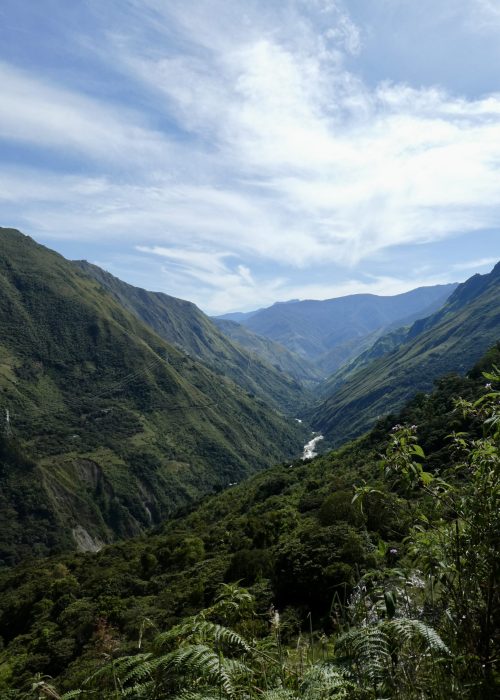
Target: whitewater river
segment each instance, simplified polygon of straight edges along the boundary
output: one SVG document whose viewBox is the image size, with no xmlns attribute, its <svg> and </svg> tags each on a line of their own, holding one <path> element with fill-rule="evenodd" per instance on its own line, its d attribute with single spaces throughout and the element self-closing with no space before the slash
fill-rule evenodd
<svg viewBox="0 0 500 700">
<path fill-rule="evenodd" d="M 304 460 L 309 459 L 315 457 L 317 453 L 315 449 L 318 442 L 324 439 L 324 435 L 313 433 L 313 438 L 309 442 L 304 445 L 302 459 Z"/>
</svg>

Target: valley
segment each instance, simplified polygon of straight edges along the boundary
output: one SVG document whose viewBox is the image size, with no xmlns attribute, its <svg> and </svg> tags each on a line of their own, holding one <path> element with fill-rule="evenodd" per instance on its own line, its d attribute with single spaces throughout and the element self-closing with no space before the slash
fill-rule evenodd
<svg viewBox="0 0 500 700">
<path fill-rule="evenodd" d="M 401 0 L 1 0 L 0 10 L 0 700 L 498 700 L 500 690 L 500 0 L 410 2 Z"/>
<path fill-rule="evenodd" d="M 444 595 L 477 597 L 477 607 L 466 606 L 470 618 L 468 664 L 455 663 L 453 672 L 460 683 L 489 693 L 495 682 L 483 664 L 490 664 L 491 650 L 482 648 L 480 619 L 487 615 L 492 630 L 499 610 L 494 586 L 482 590 L 471 568 L 466 583 L 427 572 L 425 537 L 440 533 L 432 544 L 450 570 L 453 564 L 446 538 L 455 517 L 439 494 L 446 492 L 463 519 L 460 547 L 476 546 L 476 563 L 460 560 L 491 577 L 497 559 L 492 541 L 498 492 L 498 440 L 496 407 L 500 327 L 500 266 L 457 285 L 416 290 L 393 298 L 348 297 L 345 304 L 364 326 L 332 316 L 337 335 L 328 329 L 330 348 L 307 358 L 297 339 L 269 338 L 230 319 L 212 320 L 190 302 L 135 287 L 84 261 L 71 262 L 14 229 L 0 229 L 0 405 L 4 421 L 0 444 L 0 626 L 0 691 L 17 700 L 38 672 L 41 697 L 115 697 L 107 679 L 92 680 L 95 667 L 107 673 L 106 658 L 130 664 L 138 673 L 119 677 L 124 698 L 211 698 L 211 676 L 176 665 L 176 653 L 214 653 L 207 636 L 210 622 L 229 683 L 240 684 L 227 644 L 218 647 L 218 634 L 251 636 L 267 648 L 273 670 L 267 682 L 277 697 L 310 698 L 300 689 L 311 673 L 318 673 L 318 654 L 338 656 L 347 629 L 376 629 L 387 635 L 393 619 L 410 619 L 424 599 L 435 629 L 420 627 L 406 664 L 433 639 L 443 662 L 458 640 L 443 611 Z M 156 655 L 158 629 L 177 636 L 170 661 L 179 692 L 190 688 L 194 695 L 175 695 L 145 661 Z M 341 679 L 346 693 L 364 687 L 360 698 L 375 698 L 351 650 L 349 674 Z M 405 683 L 398 663 L 389 671 L 379 658 L 381 683 Z M 476 460 L 489 484 L 486 493 L 464 465 Z M 308 640 L 299 672 L 291 650 L 307 634 Z M 325 353 L 346 359 L 324 379 Z M 268 621 L 270 608 L 279 615 L 280 637 Z M 472 511 L 489 515 L 468 531 Z M 242 319 L 255 326 L 266 308 Z M 456 599 L 449 614 L 455 619 L 464 610 Z M 148 656 L 136 653 L 137 631 Z M 399 578 L 406 577 L 406 600 L 402 601 Z M 243 698 L 242 692 L 224 690 L 222 697 Z M 252 682 L 265 689 L 255 667 Z M 466 462 L 455 464 L 459 444 Z M 197 691 L 202 676 L 209 695 Z M 448 675 L 439 681 L 448 693 Z M 354 603 L 361 589 L 362 609 Z M 319 325 L 325 330 L 324 310 Z"/>
<path fill-rule="evenodd" d="M 2 496 L 6 501 L 0 558 L 11 562 L 33 550 L 46 553 L 71 546 L 72 532 L 80 527 L 91 540 L 111 541 L 114 537 L 136 535 L 192 500 L 282 458 L 300 454 L 304 430 L 284 413 L 293 395 L 300 406 L 306 393 L 296 382 L 227 343 L 226 356 L 218 355 L 220 364 L 227 361 L 229 377 L 182 348 L 172 346 L 118 303 L 100 284 L 67 261 L 17 231 L 0 230 L 1 340 L 1 368 L 2 414 L 9 410 L 9 430 L 16 441 L 15 454 L 32 468 L 16 473 L 14 452 L 9 467 L 2 472 Z M 251 365 L 245 386 L 237 385 L 230 377 Z M 260 397 L 275 388 L 273 403 Z"/>
</svg>

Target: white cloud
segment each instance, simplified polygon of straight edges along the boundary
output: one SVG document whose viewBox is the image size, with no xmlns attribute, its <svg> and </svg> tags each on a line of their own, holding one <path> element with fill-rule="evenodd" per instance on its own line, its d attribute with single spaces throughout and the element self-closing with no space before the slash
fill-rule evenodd
<svg viewBox="0 0 500 700">
<path fill-rule="evenodd" d="M 229 308 L 238 308 L 247 307 L 250 298 L 255 303 L 256 294 L 259 299 L 265 298 L 267 303 L 272 303 L 281 292 L 285 281 L 280 278 L 262 281 L 257 285 L 248 266 L 238 263 L 230 265 L 229 261 L 235 257 L 233 253 L 226 252 L 214 253 L 204 250 L 189 250 L 177 248 L 166 248 L 162 246 L 136 246 L 139 252 L 163 258 L 168 261 L 169 265 L 161 268 L 165 279 L 168 280 L 169 292 L 175 295 L 177 286 L 185 291 L 187 282 L 190 293 L 189 298 L 212 313 L 222 313 Z M 204 290 L 200 292 L 200 284 Z"/>
<path fill-rule="evenodd" d="M 470 8 L 469 22 L 474 28 L 484 31 L 497 31 L 500 27 L 500 2 L 497 0 L 472 0 Z"/>
<path fill-rule="evenodd" d="M 36 76 L 31 75 L 0 61 L 0 82 L 2 86 L 2 98 L 0 102 L 0 139 L 26 143 L 59 151 L 66 149 L 85 157 L 107 164 L 117 164 L 146 162 L 150 165 L 168 157 L 174 149 L 165 135 L 147 127 L 146 120 L 132 110 L 106 104 L 100 100 L 88 97 L 68 89 L 55 86 Z"/>
<path fill-rule="evenodd" d="M 264 256 L 286 258 L 295 265 L 324 259 L 338 259 L 351 263 L 382 248 L 403 243 L 416 243 L 497 225 L 500 219 L 495 193 L 500 184 L 500 96 L 494 95 L 473 102 L 451 96 L 442 90 L 417 90 L 405 85 L 382 85 L 372 92 L 343 68 L 336 54 L 318 51 L 318 45 L 305 41 L 311 32 L 303 30 L 293 47 L 270 36 L 240 42 L 232 46 L 229 40 L 205 29 L 202 42 L 211 59 L 176 57 L 157 61 L 146 58 L 127 64 L 164 95 L 194 131 L 211 135 L 218 148 L 214 158 L 224 163 L 230 173 L 260 185 L 244 191 L 260 221 L 273 209 L 273 227 L 266 226 L 266 235 L 253 241 L 255 249 Z M 273 230 L 274 245 L 269 243 L 268 230 Z M 244 234 L 240 239 L 242 247 L 248 247 Z"/>
<path fill-rule="evenodd" d="M 350 286 L 292 286 L 280 272 L 279 279 L 268 279 L 257 269 L 260 262 L 303 269 L 332 263 L 349 267 L 393 246 L 439 240 L 500 225 L 500 93 L 473 100 L 448 94 L 443 88 L 421 89 L 402 84 L 381 84 L 373 90 L 345 68 L 345 55 L 362 51 L 362 36 L 339 1 L 313 0 L 278 3 L 177 0 L 134 0 L 135 17 L 114 22 L 105 42 L 94 47 L 96 54 L 119 70 L 142 97 L 142 109 L 123 108 L 1 63 L 0 137 L 64 155 L 70 152 L 82 163 L 91 161 L 92 172 L 81 176 L 82 167 L 61 175 L 34 168 L 0 169 L 0 198 L 7 212 L 22 211 L 22 220 L 31 231 L 62 239 L 77 236 L 87 240 L 115 239 L 161 258 L 175 288 L 204 299 L 204 307 L 259 305 L 280 298 L 333 295 Z M 402 289 L 402 281 L 382 278 L 368 289 Z M 156 125 L 166 121 L 178 128 L 162 130 Z M 496 7 L 483 0 L 484 12 Z M 358 281 L 351 289 L 366 289 Z"/>
<path fill-rule="evenodd" d="M 491 267 L 495 265 L 498 261 L 498 259 L 493 257 L 488 257 L 460 263 L 453 264 L 453 269 L 458 270 L 474 270 L 480 268 L 487 267 Z"/>
</svg>

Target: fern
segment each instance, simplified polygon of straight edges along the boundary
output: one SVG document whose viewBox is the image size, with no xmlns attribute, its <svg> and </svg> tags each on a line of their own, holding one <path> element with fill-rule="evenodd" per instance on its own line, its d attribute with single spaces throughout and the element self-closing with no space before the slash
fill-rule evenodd
<svg viewBox="0 0 500 700">
<path fill-rule="evenodd" d="M 268 690 L 264 692 L 259 696 L 264 700 L 298 700 L 298 698 L 292 691 L 280 688 L 281 689 L 276 689 Z"/>
<path fill-rule="evenodd" d="M 347 700 L 354 697 L 356 689 L 356 685 L 349 680 L 349 675 L 348 671 L 338 666 L 323 663 L 314 665 L 306 674 L 301 685 L 301 697 L 304 700 L 324 700 L 324 698 L 328 698 L 332 700 Z"/>
<path fill-rule="evenodd" d="M 246 640 L 231 629 L 207 620 L 202 617 L 198 616 L 172 628 L 168 631 L 157 636 L 155 643 L 156 647 L 164 648 L 172 643 L 178 643 L 180 640 L 198 642 L 212 641 L 219 648 L 238 649 L 248 653 L 252 650 Z"/>
<path fill-rule="evenodd" d="M 114 659 L 100 667 L 90 676 L 84 681 L 84 684 L 91 684 L 100 677 L 105 676 L 116 676 L 120 677 L 131 669 L 138 668 L 149 660 L 152 656 L 149 652 L 132 656 L 125 656 Z"/>
<path fill-rule="evenodd" d="M 135 665 L 130 668 L 126 674 L 120 676 L 121 680 L 124 685 L 130 682 L 143 682 L 148 678 L 152 678 L 160 667 L 166 663 L 168 657 L 162 656 L 163 657 L 141 659 Z"/>
<path fill-rule="evenodd" d="M 365 627 L 356 628 L 342 635 L 336 642 L 336 648 L 338 652 L 353 660 L 362 675 L 369 679 L 374 688 L 382 681 L 390 662 L 390 647 L 388 635 L 379 624 Z"/>
<path fill-rule="evenodd" d="M 200 677 L 207 681 L 216 682 L 218 686 L 222 687 L 227 695 L 232 699 L 235 695 L 235 691 L 229 674 L 226 669 L 220 656 L 207 646 L 199 644 L 180 648 L 169 657 L 168 666 L 179 672 Z"/>
<path fill-rule="evenodd" d="M 220 694 L 218 690 L 212 690 L 208 689 L 200 692 L 187 690 L 181 691 L 181 693 L 172 697 L 171 700 L 220 700 Z"/>
<path fill-rule="evenodd" d="M 431 627 L 419 620 L 403 618 L 397 618 L 385 623 L 385 626 L 393 631 L 400 645 L 401 643 L 410 644 L 416 641 L 424 640 L 428 649 L 446 655 L 450 655 L 450 651 L 436 631 Z"/>
<path fill-rule="evenodd" d="M 138 683 L 134 685 L 124 689 L 121 694 L 123 698 L 130 698 L 133 700 L 149 700 L 154 697 L 155 685 L 153 681 L 151 681 L 144 683 Z"/>
</svg>

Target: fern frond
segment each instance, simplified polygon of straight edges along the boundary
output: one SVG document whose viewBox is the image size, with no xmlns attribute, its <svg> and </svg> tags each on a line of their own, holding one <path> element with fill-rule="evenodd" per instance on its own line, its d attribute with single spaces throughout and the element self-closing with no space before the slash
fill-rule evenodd
<svg viewBox="0 0 500 700">
<path fill-rule="evenodd" d="M 123 684 L 125 685 L 131 682 L 143 682 L 148 678 L 152 678 L 158 668 L 166 662 L 166 657 L 161 657 L 141 659 L 138 663 L 131 667 L 129 667 L 127 673 L 118 674 Z"/>
<path fill-rule="evenodd" d="M 223 645 L 228 647 L 242 650 L 250 654 L 251 647 L 242 636 L 230 629 L 221 625 L 204 620 L 198 625 L 197 634 L 200 640 L 209 641 L 214 641 L 219 647 Z"/>
<path fill-rule="evenodd" d="M 159 634 L 155 640 L 155 645 L 159 648 L 163 648 L 167 646 L 171 643 L 177 643 L 181 640 L 194 642 L 194 643 L 210 641 L 217 645 L 219 648 L 223 647 L 243 650 L 248 653 L 251 649 L 250 646 L 243 637 L 232 630 L 228 628 L 200 617 L 195 617 L 188 620 L 184 623 L 175 626 L 166 632 Z"/>
<path fill-rule="evenodd" d="M 150 700 L 150 698 L 154 697 L 153 693 L 155 689 L 155 685 L 153 681 L 149 681 L 141 684 L 135 684 L 126 688 L 122 690 L 121 697 L 126 698 L 131 698 L 131 700 Z"/>
<path fill-rule="evenodd" d="M 380 625 L 374 625 L 354 629 L 339 637 L 336 643 L 336 649 L 355 662 L 361 670 L 362 675 L 367 677 L 374 686 L 381 681 L 390 663 L 390 648 L 388 635 Z"/>
<path fill-rule="evenodd" d="M 235 694 L 231 678 L 225 668 L 221 658 L 211 649 L 205 645 L 198 644 L 182 647 L 172 653 L 169 659 L 168 666 L 184 673 L 201 677 L 205 680 L 216 682 L 226 693 L 232 699 Z"/>
<path fill-rule="evenodd" d="M 344 668 L 327 663 L 315 664 L 306 674 L 301 685 L 302 696 L 303 700 L 323 700 L 323 698 L 331 698 L 331 700 L 346 700 L 351 697 L 357 686 L 349 679 L 351 674 Z"/>
<path fill-rule="evenodd" d="M 239 677 L 243 677 L 248 678 L 253 675 L 253 670 L 246 664 L 239 660 L 230 658 L 223 658 L 222 663 L 226 672 L 233 680 Z"/>
<path fill-rule="evenodd" d="M 450 651 L 436 631 L 431 627 L 419 620 L 403 618 L 395 618 L 386 622 L 384 626 L 394 632 L 399 644 L 404 643 L 411 643 L 415 641 L 424 641 L 428 649 L 441 653 L 445 655 L 450 655 Z"/>
<path fill-rule="evenodd" d="M 100 667 L 84 681 L 85 685 L 90 684 L 97 678 L 108 675 L 112 676 L 115 675 L 119 677 L 126 676 L 128 671 L 136 668 L 140 669 L 141 665 L 144 664 L 152 658 L 152 653 L 143 653 L 130 656 L 125 656 L 110 660 L 110 661 Z"/>
<path fill-rule="evenodd" d="M 208 690 L 201 692 L 185 690 L 179 694 L 172 697 L 171 700 L 220 700 L 220 694 L 218 690 Z"/>
<path fill-rule="evenodd" d="M 284 689 L 272 689 L 264 692 L 259 696 L 264 700 L 298 700 L 298 697 L 292 691 Z"/>
</svg>

